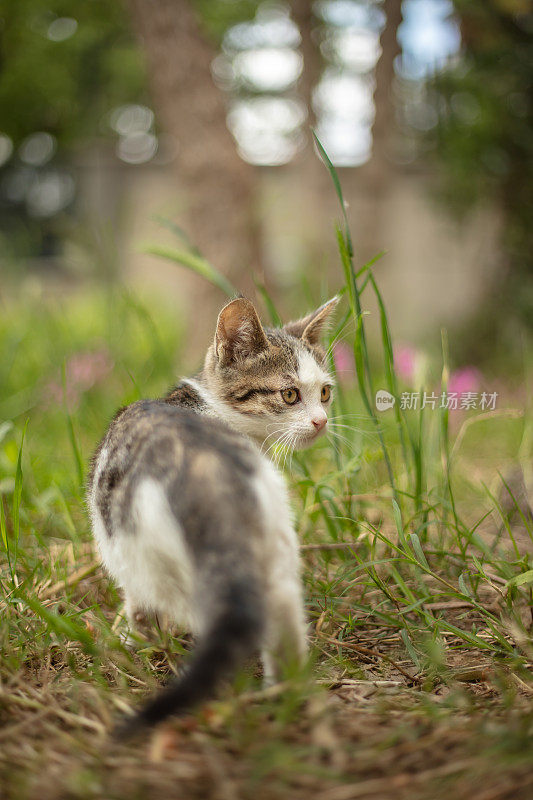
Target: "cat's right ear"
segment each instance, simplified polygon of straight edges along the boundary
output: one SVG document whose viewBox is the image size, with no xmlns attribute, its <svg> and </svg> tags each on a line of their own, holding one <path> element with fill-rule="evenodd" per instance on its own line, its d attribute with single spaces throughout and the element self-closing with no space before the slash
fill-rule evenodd
<svg viewBox="0 0 533 800">
<path fill-rule="evenodd" d="M 255 355 L 268 348 L 269 344 L 256 311 L 252 303 L 244 298 L 237 298 L 224 307 L 220 313 L 218 319 L 214 345 L 217 358 L 222 365 L 226 365 L 240 359 Z"/>
<path fill-rule="evenodd" d="M 288 323 L 284 326 L 284 330 L 291 335 L 297 338 L 303 339 L 313 345 L 317 345 L 325 331 L 329 320 L 339 302 L 339 296 L 335 296 L 311 313 L 297 321 Z"/>
</svg>

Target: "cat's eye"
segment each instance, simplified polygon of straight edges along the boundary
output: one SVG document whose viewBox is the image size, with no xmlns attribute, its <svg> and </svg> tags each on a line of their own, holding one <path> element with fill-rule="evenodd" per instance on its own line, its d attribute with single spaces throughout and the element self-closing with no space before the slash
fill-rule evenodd
<svg viewBox="0 0 533 800">
<path fill-rule="evenodd" d="M 321 400 L 322 402 L 326 402 L 330 399 L 331 393 L 331 388 L 329 385 L 325 385 L 322 387 L 321 394 Z"/>
<path fill-rule="evenodd" d="M 292 405 L 296 403 L 300 398 L 298 390 L 295 388 L 289 388 L 281 391 L 281 395 L 285 403 Z"/>
</svg>

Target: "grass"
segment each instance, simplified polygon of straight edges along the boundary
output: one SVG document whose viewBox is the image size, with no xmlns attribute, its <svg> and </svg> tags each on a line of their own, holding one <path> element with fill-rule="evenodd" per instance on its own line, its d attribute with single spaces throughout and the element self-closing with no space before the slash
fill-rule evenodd
<svg viewBox="0 0 533 800">
<path fill-rule="evenodd" d="M 273 690 L 263 691 L 252 667 L 212 703 L 186 719 L 174 721 L 138 745 L 111 744 L 106 736 L 114 718 L 175 671 L 189 645 L 187 640 L 159 630 L 132 655 L 122 644 L 121 599 L 102 571 L 92 545 L 82 496 L 88 456 L 117 406 L 164 391 L 180 371 L 182 335 L 171 312 L 159 303 L 148 308 L 135 297 L 118 291 L 94 292 L 59 303 L 28 296 L 2 311 L 0 327 L 0 530 L 3 547 L 0 557 L 0 788 L 5 798 L 132 798 L 149 796 L 303 798 L 346 800 L 359 797 L 468 798 L 475 800 L 531 797 L 532 711 L 532 524 L 510 468 L 531 463 L 531 421 L 524 408 L 501 408 L 487 415 L 436 410 L 377 412 L 373 403 L 376 389 L 385 388 L 396 396 L 405 388 L 397 378 L 386 311 L 371 264 L 356 269 L 346 216 L 337 231 L 347 304 L 331 340 L 342 339 L 353 347 L 355 376 L 339 379 L 333 440 L 286 460 L 301 543 L 313 657 L 309 670 Z M 370 293 L 377 301 L 381 346 L 371 353 L 364 307 Z M 428 389 L 445 388 L 450 370 L 444 337 L 442 357 L 426 380 Z M 200 259 L 202 274 L 224 290 L 231 291 L 196 254 L 183 260 L 179 251 L 164 252 L 192 270 Z M 268 314 L 275 319 L 276 309 L 262 286 L 257 288 Z"/>
</svg>

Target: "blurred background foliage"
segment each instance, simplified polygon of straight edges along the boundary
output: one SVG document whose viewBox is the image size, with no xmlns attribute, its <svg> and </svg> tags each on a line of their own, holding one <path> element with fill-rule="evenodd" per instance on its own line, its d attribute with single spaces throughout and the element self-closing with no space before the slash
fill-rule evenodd
<svg viewBox="0 0 533 800">
<path fill-rule="evenodd" d="M 533 322 L 533 254 L 530 219 L 533 202 L 533 138 L 532 134 L 533 46 L 533 23 L 530 4 L 524 0 L 490 0 L 486 2 L 456 0 L 454 6 L 460 22 L 463 47 L 460 60 L 435 77 L 429 90 L 438 112 L 438 124 L 430 140 L 432 154 L 438 165 L 441 179 L 440 186 L 447 205 L 459 214 L 467 212 L 472 205 L 489 196 L 495 200 L 505 217 L 503 236 L 506 252 L 502 259 L 502 279 L 493 289 L 488 310 L 494 315 L 490 320 L 485 313 L 485 326 L 479 314 L 475 321 L 486 329 L 482 338 L 494 345 L 498 330 L 498 317 L 518 314 L 530 327 Z"/>
<path fill-rule="evenodd" d="M 312 151 L 309 127 L 313 126 L 342 174 L 359 255 L 363 261 L 385 248 L 392 254 L 381 278 L 400 337 L 419 341 L 444 324 L 457 331 L 457 359 L 484 361 L 499 348 L 509 349 L 533 319 L 533 269 L 531 240 L 533 15 L 528 0 L 296 0 L 288 3 L 245 0 L 163 0 L 119 2 L 58 0 L 3 0 L 0 9 L 0 205 L 1 267 L 12 287 L 30 275 L 70 282 L 91 277 L 158 285 L 186 311 L 200 296 L 211 313 L 205 290 L 183 275 L 163 276 L 163 263 L 138 254 L 140 235 L 159 236 L 139 223 L 159 214 L 176 223 L 180 248 L 196 247 L 246 293 L 253 292 L 252 274 L 297 304 L 302 278 L 317 295 L 335 244 L 330 229 L 334 203 Z"/>
<path fill-rule="evenodd" d="M 81 4 L 73 2 L 48 2 L 44 0 L 21 0 L 2 3 L 2 78 L 0 84 L 0 111 L 3 133 L 11 138 L 16 149 L 29 136 L 38 131 L 45 131 L 54 136 L 59 149 L 75 147 L 88 138 L 101 133 L 106 115 L 119 104 L 136 101 L 145 95 L 146 80 L 138 47 L 129 31 L 124 7 L 119 3 L 96 0 Z"/>
</svg>

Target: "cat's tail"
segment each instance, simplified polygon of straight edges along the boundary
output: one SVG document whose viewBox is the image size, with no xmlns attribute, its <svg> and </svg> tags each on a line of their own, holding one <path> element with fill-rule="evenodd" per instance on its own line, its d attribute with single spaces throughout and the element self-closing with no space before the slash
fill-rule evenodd
<svg viewBox="0 0 533 800">
<path fill-rule="evenodd" d="M 121 722 L 113 732 L 118 739 L 127 739 L 160 722 L 169 716 L 186 713 L 203 701 L 212 698 L 220 681 L 233 675 L 246 659 L 257 650 L 261 642 L 264 626 L 264 611 L 262 599 L 252 580 L 234 579 L 224 590 L 218 598 L 217 607 L 212 619 L 201 638 L 182 676 L 172 681 L 132 717 Z"/>
</svg>

